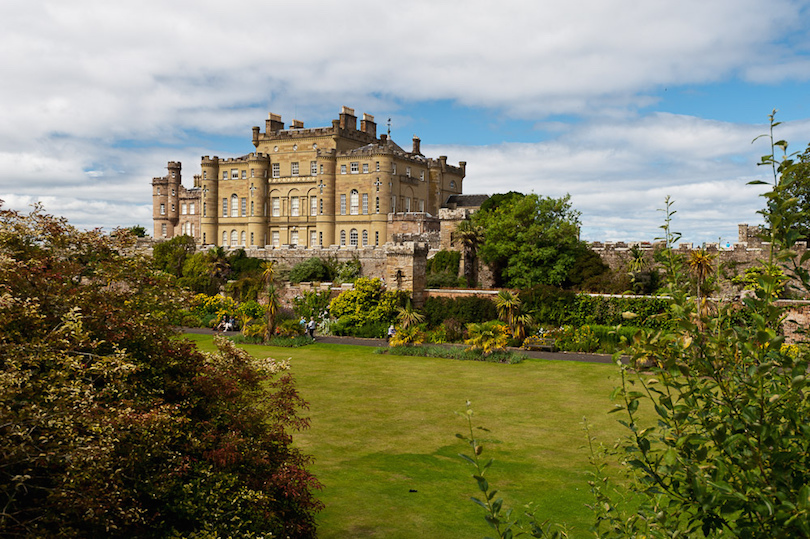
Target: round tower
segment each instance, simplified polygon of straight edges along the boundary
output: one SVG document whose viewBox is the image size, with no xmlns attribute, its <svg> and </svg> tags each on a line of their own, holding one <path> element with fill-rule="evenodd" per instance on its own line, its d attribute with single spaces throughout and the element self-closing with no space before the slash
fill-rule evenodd
<svg viewBox="0 0 810 539">
<path fill-rule="evenodd" d="M 318 236 L 320 245 L 327 246 L 335 244 L 335 191 L 336 169 L 336 153 L 334 149 L 318 151 L 317 164 L 319 171 L 317 178 L 318 198 L 318 215 L 316 220 Z M 320 172 L 322 166 L 324 171 Z"/>
<path fill-rule="evenodd" d="M 204 156 L 201 163 L 202 175 L 202 194 L 201 198 L 202 208 L 202 214 L 200 222 L 201 230 L 201 241 L 203 245 L 210 245 L 218 243 L 218 189 L 219 167 L 219 160 L 217 156 L 211 158 Z"/>
<path fill-rule="evenodd" d="M 268 220 L 266 213 L 266 208 L 270 160 L 268 155 L 261 153 L 252 153 L 248 160 L 251 173 L 249 192 L 248 236 L 247 241 L 248 245 L 266 246 L 267 242 Z"/>
</svg>

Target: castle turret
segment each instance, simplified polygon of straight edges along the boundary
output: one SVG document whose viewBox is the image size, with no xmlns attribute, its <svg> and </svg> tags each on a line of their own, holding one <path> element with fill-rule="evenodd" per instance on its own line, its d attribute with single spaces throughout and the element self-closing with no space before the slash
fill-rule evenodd
<svg viewBox="0 0 810 539">
<path fill-rule="evenodd" d="M 202 189 L 201 202 L 202 206 L 201 227 L 201 237 L 203 245 L 218 244 L 217 234 L 218 230 L 218 192 L 219 160 L 217 156 L 211 158 L 204 156 L 201 163 L 202 173 Z"/>
<path fill-rule="evenodd" d="M 268 218 L 266 210 L 270 157 L 261 153 L 253 153 L 248 159 L 251 174 L 249 192 L 249 204 L 248 233 L 247 244 L 253 246 L 265 246 L 267 242 Z"/>
<path fill-rule="evenodd" d="M 319 244 L 325 246 L 333 245 L 335 241 L 335 196 L 336 166 L 336 153 L 333 149 L 318 152 L 317 160 L 318 168 L 323 167 L 323 172 L 318 174 L 317 178 L 318 208 L 318 215 L 316 220 Z"/>
</svg>

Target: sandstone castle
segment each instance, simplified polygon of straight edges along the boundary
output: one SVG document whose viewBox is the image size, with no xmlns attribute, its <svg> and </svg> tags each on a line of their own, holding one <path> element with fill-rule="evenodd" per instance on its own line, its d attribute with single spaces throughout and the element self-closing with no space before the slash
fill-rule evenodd
<svg viewBox="0 0 810 539">
<path fill-rule="evenodd" d="M 252 128 L 252 140 L 255 152 L 236 158 L 202 157 L 200 174 L 195 175 L 192 189 L 182 186 L 181 162 L 168 162 L 168 175 L 152 179 L 154 239 L 169 238 L 185 234 L 194 237 L 198 244 L 249 248 L 313 248 L 335 246 L 373 247 L 394 241 L 396 235 L 424 237 L 424 233 L 440 231 L 439 209 L 456 206 L 461 198 L 466 162 L 450 166 L 445 156 L 430 158 L 422 155 L 419 137 L 413 136 L 411 151 L 404 150 L 386 134 L 378 135 L 373 115 L 363 114 L 359 129 L 353 109 L 344 107 L 329 127 L 305 128 L 303 122 L 293 119 L 288 129 L 277 115 L 270 113 L 263 133 L 258 126 Z"/>
</svg>

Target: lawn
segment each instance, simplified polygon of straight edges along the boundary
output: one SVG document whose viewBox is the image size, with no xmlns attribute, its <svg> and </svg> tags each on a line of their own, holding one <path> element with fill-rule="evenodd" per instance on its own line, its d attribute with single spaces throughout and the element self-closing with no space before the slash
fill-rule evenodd
<svg viewBox="0 0 810 539">
<path fill-rule="evenodd" d="M 582 421 L 586 416 L 594 434 L 608 446 L 626 432 L 607 411 L 613 406 L 608 396 L 620 377 L 614 365 L 532 360 L 516 365 L 373 354 L 373 348 L 317 344 L 297 349 L 245 346 L 254 355 L 290 358 L 299 391 L 310 404 L 311 429 L 295 435 L 297 445 L 314 457 L 313 470 L 325 487 L 319 496 L 327 507 L 318 516 L 320 538 L 374 537 L 385 538 L 459 538 L 482 537 L 490 533 L 481 509 L 468 499 L 478 494 L 471 467 L 456 456 L 469 448 L 454 435 L 464 431 L 466 422 L 453 412 L 464 410 L 466 400 L 472 401 L 476 424 L 487 427 L 495 443 L 485 444 L 484 456 L 496 459 L 487 477 L 505 499 L 505 505 L 520 508 L 524 503 L 535 502 L 540 518 L 569 524 L 575 537 L 593 537 L 587 530 L 592 518 L 585 504 L 593 502 L 587 485 L 588 455 Z M 205 349 L 211 348 L 211 336 L 189 336 Z"/>
</svg>

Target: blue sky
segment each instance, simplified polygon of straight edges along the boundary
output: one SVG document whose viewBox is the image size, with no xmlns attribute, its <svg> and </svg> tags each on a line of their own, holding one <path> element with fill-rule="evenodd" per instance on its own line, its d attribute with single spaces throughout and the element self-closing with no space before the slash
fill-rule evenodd
<svg viewBox="0 0 810 539">
<path fill-rule="evenodd" d="M 583 240 L 651 240 L 658 235 L 665 196 L 675 199 L 676 226 L 686 242 L 735 241 L 738 223 L 757 223 L 761 189 L 745 185 L 752 179 L 769 179 L 756 162 L 767 150 L 763 140 L 751 141 L 767 129 L 767 114 L 778 108 L 779 135 L 800 151 L 810 142 L 810 2 L 793 0 L 683 0 L 677 3 L 651 0 L 490 1 L 476 0 L 392 4 L 366 0 L 275 2 L 242 1 L 142 2 L 10 0 L 0 5 L 0 104 L 0 197 L 7 207 L 24 210 L 35 201 L 81 228 L 151 225 L 151 177 L 164 174 L 167 160 L 181 160 L 187 185 L 204 155 L 235 156 L 251 152 L 251 126 L 262 125 L 269 111 L 316 126 L 330 125 L 343 105 L 374 115 L 382 133 L 390 117 L 392 138 L 404 147 L 418 134 L 425 154 L 467 162 L 466 193 L 491 193 L 515 190 L 556 197 L 568 194 L 581 215 Z"/>
</svg>

